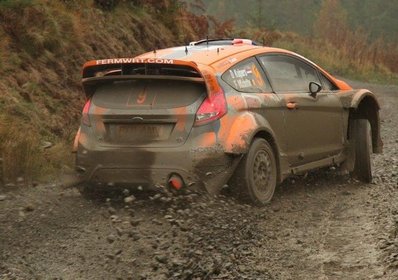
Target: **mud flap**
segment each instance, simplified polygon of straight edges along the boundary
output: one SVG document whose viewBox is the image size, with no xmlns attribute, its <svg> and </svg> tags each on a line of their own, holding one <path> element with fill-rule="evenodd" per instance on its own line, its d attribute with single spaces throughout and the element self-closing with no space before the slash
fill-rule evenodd
<svg viewBox="0 0 398 280">
<path fill-rule="evenodd" d="M 239 163 L 243 156 L 244 155 L 240 155 L 240 156 L 235 158 L 232 163 L 227 169 L 220 172 L 214 175 L 209 179 L 208 180 L 204 180 L 204 186 L 207 192 L 211 195 L 218 195 L 225 184 L 228 182 L 232 175 L 235 171 Z"/>
<path fill-rule="evenodd" d="M 356 122 L 351 120 L 349 126 L 349 130 L 348 134 L 349 138 L 349 144 L 346 150 L 347 155 L 346 159 L 343 163 L 340 168 L 340 173 L 343 174 L 348 174 L 353 172 L 354 171 L 355 163 L 355 156 L 356 158 L 355 151 L 356 141 L 355 137 L 355 133 L 356 129 L 355 124 Z"/>
</svg>

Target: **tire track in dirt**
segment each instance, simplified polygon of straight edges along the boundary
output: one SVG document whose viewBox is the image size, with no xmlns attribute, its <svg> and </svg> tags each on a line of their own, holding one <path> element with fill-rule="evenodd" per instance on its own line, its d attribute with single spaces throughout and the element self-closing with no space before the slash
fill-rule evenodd
<svg viewBox="0 0 398 280">
<path fill-rule="evenodd" d="M 319 256 L 315 259 L 319 260 L 317 261 L 321 260 L 321 263 L 320 272 L 322 276 L 326 276 L 325 270 L 325 256 L 327 256 L 325 247 L 327 246 L 327 238 L 330 234 L 332 223 L 331 218 L 333 214 L 332 211 L 334 210 L 332 209 L 336 207 L 336 199 L 332 199 L 334 200 L 325 212 L 326 214 L 323 220 L 322 219 L 322 224 L 324 224 L 324 231 L 321 238 L 319 246 Z M 331 257 L 326 257 L 326 258 L 330 258 Z M 323 278 L 325 277 L 321 277 L 319 278 Z"/>
<path fill-rule="evenodd" d="M 327 229 L 326 233 L 323 238 L 322 247 L 317 257 L 322 263 L 323 279 L 368 279 L 382 277 L 383 273 L 383 268 L 379 266 L 378 262 L 379 254 L 375 240 L 376 225 L 374 223 L 374 213 L 369 213 L 368 205 L 360 203 L 365 201 L 367 193 L 365 193 L 365 197 L 360 194 L 364 191 L 360 190 L 359 196 L 346 191 L 333 202 L 328 214 Z M 357 186 L 361 188 L 364 186 Z"/>
<path fill-rule="evenodd" d="M 264 247 L 258 249 L 265 263 L 271 267 L 276 279 L 376 279 L 383 276 L 383 267 L 380 263 L 380 252 L 377 245 L 377 237 L 378 227 L 375 223 L 375 212 L 373 207 L 371 193 L 373 185 L 363 185 L 348 178 L 337 177 L 334 173 L 327 170 L 313 173 L 306 179 L 299 179 L 293 184 L 284 184 L 283 188 L 288 188 L 278 192 L 275 202 L 270 209 L 275 209 L 267 221 L 263 222 L 260 227 L 264 232 L 265 237 L 263 241 Z M 278 234 L 275 239 L 269 238 L 268 233 L 277 230 Z M 268 255 L 272 251 L 272 258 Z"/>
</svg>

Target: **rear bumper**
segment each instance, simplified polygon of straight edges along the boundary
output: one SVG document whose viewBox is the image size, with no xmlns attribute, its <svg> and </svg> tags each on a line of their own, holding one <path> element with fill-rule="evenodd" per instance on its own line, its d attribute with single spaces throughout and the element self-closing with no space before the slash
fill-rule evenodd
<svg viewBox="0 0 398 280">
<path fill-rule="evenodd" d="M 136 148 L 104 147 L 88 148 L 79 142 L 76 155 L 76 168 L 82 181 L 99 186 L 140 186 L 150 189 L 157 185 L 167 185 L 170 175 L 177 174 L 183 179 L 185 186 L 192 188 L 203 186 L 211 193 L 217 193 L 222 185 L 226 183 L 239 161 L 240 157 L 227 154 L 217 146 L 213 146 L 197 148 L 187 144 L 177 148 Z"/>
</svg>

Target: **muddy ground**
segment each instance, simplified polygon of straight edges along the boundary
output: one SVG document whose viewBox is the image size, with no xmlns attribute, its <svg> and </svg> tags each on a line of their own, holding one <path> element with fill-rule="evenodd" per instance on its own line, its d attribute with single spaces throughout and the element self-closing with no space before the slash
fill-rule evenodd
<svg viewBox="0 0 398 280">
<path fill-rule="evenodd" d="M 339 176 L 334 168 L 315 171 L 303 177 L 291 178 L 278 187 L 272 203 L 268 206 L 260 208 L 242 204 L 228 196 L 213 199 L 203 195 L 190 194 L 176 197 L 166 193 L 148 194 L 138 191 L 134 193 L 135 200 L 127 192 L 94 197 L 84 197 L 75 189 L 65 189 L 56 184 L 33 186 L 8 186 L 0 189 L 0 279 L 398 279 L 398 87 L 363 84 L 352 82 L 354 86 L 367 87 L 377 93 L 382 104 L 382 133 L 385 149 L 383 154 L 374 156 L 374 183 L 363 184 L 347 176 Z"/>
</svg>

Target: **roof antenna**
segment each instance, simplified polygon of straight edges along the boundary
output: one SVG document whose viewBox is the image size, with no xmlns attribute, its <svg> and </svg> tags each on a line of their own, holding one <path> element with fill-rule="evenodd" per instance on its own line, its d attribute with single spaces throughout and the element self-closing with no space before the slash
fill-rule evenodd
<svg viewBox="0 0 398 280">
<path fill-rule="evenodd" d="M 221 49 L 217 48 L 217 54 L 219 54 L 220 50 Z"/>
<path fill-rule="evenodd" d="M 188 48 L 189 47 L 185 46 L 185 54 L 188 55 Z"/>
<path fill-rule="evenodd" d="M 153 51 L 153 53 L 156 59 L 157 52 L 155 48 Z"/>
</svg>

